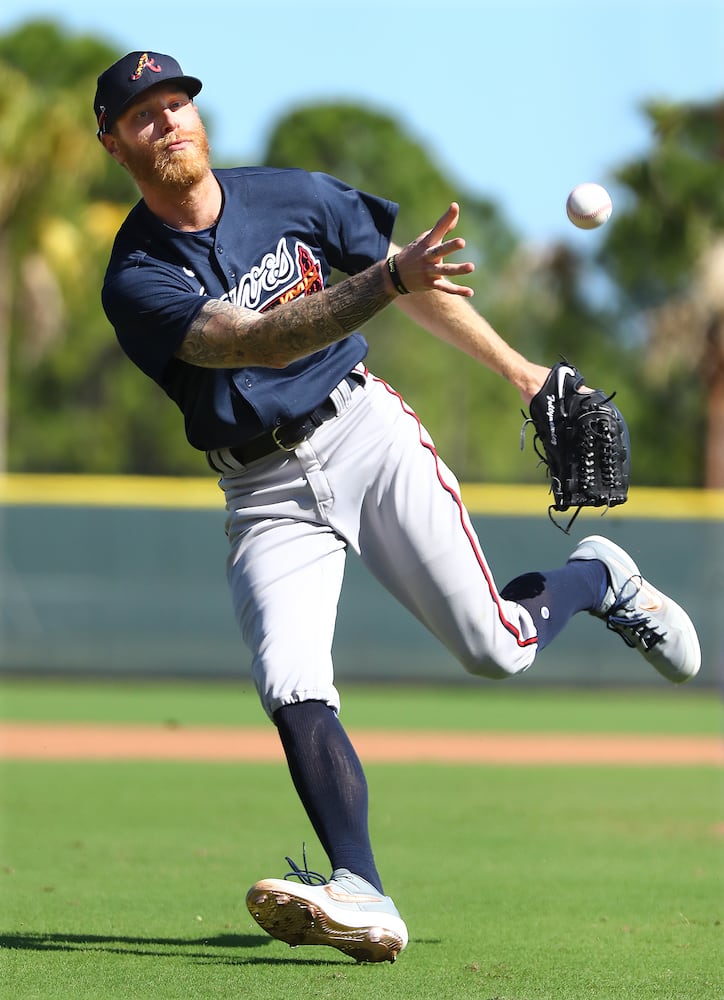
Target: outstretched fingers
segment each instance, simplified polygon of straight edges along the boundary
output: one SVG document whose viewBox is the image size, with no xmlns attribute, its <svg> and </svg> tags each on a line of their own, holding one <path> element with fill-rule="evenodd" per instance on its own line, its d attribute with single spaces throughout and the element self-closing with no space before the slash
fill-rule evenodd
<svg viewBox="0 0 724 1000">
<path fill-rule="evenodd" d="M 473 295 L 473 289 L 454 283 L 449 279 L 472 273 L 475 268 L 472 262 L 453 262 L 445 260 L 448 256 L 465 248 L 465 240 L 461 237 L 446 238 L 458 221 L 460 212 L 458 204 L 453 202 L 430 230 L 426 231 L 400 251 L 397 256 L 397 267 L 405 285 L 411 291 L 434 289 L 448 293 L 469 297 Z"/>
<path fill-rule="evenodd" d="M 441 261 L 443 257 L 447 256 L 456 251 L 464 249 L 466 242 L 462 237 L 457 237 L 441 243 L 435 242 L 428 246 L 427 251 L 427 255 L 431 261 Z"/>
<path fill-rule="evenodd" d="M 449 232 L 455 228 L 459 220 L 460 210 L 458 203 L 452 202 L 448 208 L 430 231 L 429 235 L 435 243 L 439 243 L 446 237 Z"/>
<path fill-rule="evenodd" d="M 429 288 L 455 295 L 466 297 L 473 297 L 474 291 L 471 287 L 451 281 L 449 277 L 458 277 L 464 274 L 471 273 L 475 266 L 471 265 L 460 265 L 467 268 L 466 270 L 457 269 L 443 275 L 439 275 L 431 281 Z"/>
</svg>

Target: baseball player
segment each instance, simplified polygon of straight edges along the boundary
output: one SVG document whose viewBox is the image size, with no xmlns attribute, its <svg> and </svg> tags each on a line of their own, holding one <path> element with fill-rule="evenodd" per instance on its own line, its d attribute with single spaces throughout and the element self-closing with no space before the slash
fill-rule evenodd
<svg viewBox="0 0 724 1000">
<path fill-rule="evenodd" d="M 452 204 L 430 230 L 400 249 L 391 239 L 398 206 L 324 174 L 268 168 L 211 169 L 206 134 L 193 100 L 203 85 L 166 54 L 139 51 L 128 54 L 100 75 L 94 105 L 99 137 L 107 152 L 134 177 L 142 196 L 117 234 L 101 295 L 105 310 L 129 359 L 160 385 L 182 412 L 188 441 L 205 454 L 225 496 L 229 545 L 228 578 L 236 617 L 252 656 L 253 677 L 264 709 L 277 728 L 294 785 L 332 867 L 329 879 L 290 862 L 289 877 L 263 879 L 248 890 L 247 905 L 262 929 L 291 945 L 329 945 L 362 962 L 394 961 L 409 940 L 406 925 L 382 885 L 369 839 L 366 775 L 341 723 L 330 650 L 347 549 L 355 551 L 374 576 L 474 675 L 502 679 L 527 670 L 575 612 L 588 611 L 616 630 L 664 676 L 677 683 L 698 673 L 700 654 L 696 632 L 686 612 L 644 580 L 630 555 L 599 535 L 582 540 L 562 568 L 526 573 L 499 590 L 462 501 L 458 482 L 439 456 L 420 419 L 393 388 L 365 366 L 367 345 L 358 327 L 390 303 L 515 386 L 526 403 L 541 387 L 549 370 L 520 357 L 466 301 L 472 293 L 463 281 L 474 265 L 448 260 L 465 242 L 450 235 L 458 221 L 458 205 Z M 332 268 L 350 276 L 328 288 Z"/>
</svg>

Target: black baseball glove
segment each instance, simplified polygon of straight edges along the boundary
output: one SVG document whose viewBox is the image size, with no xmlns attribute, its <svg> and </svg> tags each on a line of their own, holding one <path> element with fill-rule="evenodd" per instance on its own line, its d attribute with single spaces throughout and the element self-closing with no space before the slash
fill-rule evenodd
<svg viewBox="0 0 724 1000">
<path fill-rule="evenodd" d="M 627 498 L 630 474 L 630 449 L 628 429 L 622 414 L 611 401 L 614 393 L 608 395 L 600 390 L 578 392 L 585 381 L 583 375 L 564 359 L 552 368 L 543 386 L 530 402 L 530 416 L 525 419 L 521 433 L 521 448 L 524 448 L 525 430 L 530 422 L 535 428 L 534 447 L 541 460 L 547 467 L 550 480 L 550 489 L 555 501 L 549 508 L 549 515 L 556 527 L 561 527 L 553 516 L 553 511 L 564 512 L 573 507 L 577 508 L 563 531 L 567 533 L 582 507 L 613 507 L 624 503 Z"/>
</svg>

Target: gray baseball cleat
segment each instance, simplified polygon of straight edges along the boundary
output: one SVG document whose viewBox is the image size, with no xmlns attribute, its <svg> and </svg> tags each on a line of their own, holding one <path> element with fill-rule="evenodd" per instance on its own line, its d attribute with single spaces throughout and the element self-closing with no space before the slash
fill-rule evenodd
<svg viewBox="0 0 724 1000">
<path fill-rule="evenodd" d="M 606 538 L 599 536 L 589 536 L 580 542 L 568 560 L 600 560 L 607 569 L 609 584 L 600 606 L 590 612 L 605 621 L 608 628 L 618 633 L 629 646 L 636 648 L 657 671 L 674 684 L 684 682 L 697 675 L 701 662 L 701 651 L 695 627 L 686 612 L 671 599 L 657 590 L 643 578 L 636 564 L 624 550 Z"/>
<path fill-rule="evenodd" d="M 253 918 L 268 934 L 294 947 L 304 945 L 326 945 L 337 949 L 359 962 L 393 962 L 408 943 L 408 934 L 406 926 L 390 897 L 382 895 L 369 883 L 345 869 L 334 870 L 329 881 L 316 873 L 300 870 L 292 863 L 294 870 L 283 879 L 271 878 L 258 881 L 247 893 L 246 904 Z M 288 881 L 290 877 L 302 878 L 301 885 Z"/>
</svg>

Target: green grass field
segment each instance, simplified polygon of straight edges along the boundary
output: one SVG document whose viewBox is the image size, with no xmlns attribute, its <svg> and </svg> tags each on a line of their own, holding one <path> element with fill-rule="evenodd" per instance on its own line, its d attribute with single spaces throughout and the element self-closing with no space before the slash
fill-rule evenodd
<svg viewBox="0 0 724 1000">
<path fill-rule="evenodd" d="M 282 765 L 95 762 L 30 762 L 0 761 L 2 787 L 0 996 L 5 1000 L 189 1000 L 199 998 L 408 1000 L 723 1000 L 722 772 L 713 767 L 591 767 L 370 765 L 369 771 L 373 834 L 380 869 L 410 928 L 411 943 L 394 966 L 358 966 L 332 949 L 292 949 L 263 935 L 245 911 L 243 896 L 253 880 L 285 872 L 284 854 L 299 858 L 305 840 L 312 868 L 326 865 Z M 343 689 L 344 717 L 349 726 L 683 734 L 719 733 L 722 715 L 716 693 L 666 687 L 643 691 L 549 691 L 483 685 L 448 689 Z M 2 683 L 0 717 L 19 720 L 172 722 L 176 725 L 264 723 L 254 695 L 241 685 L 49 683 Z"/>
</svg>

